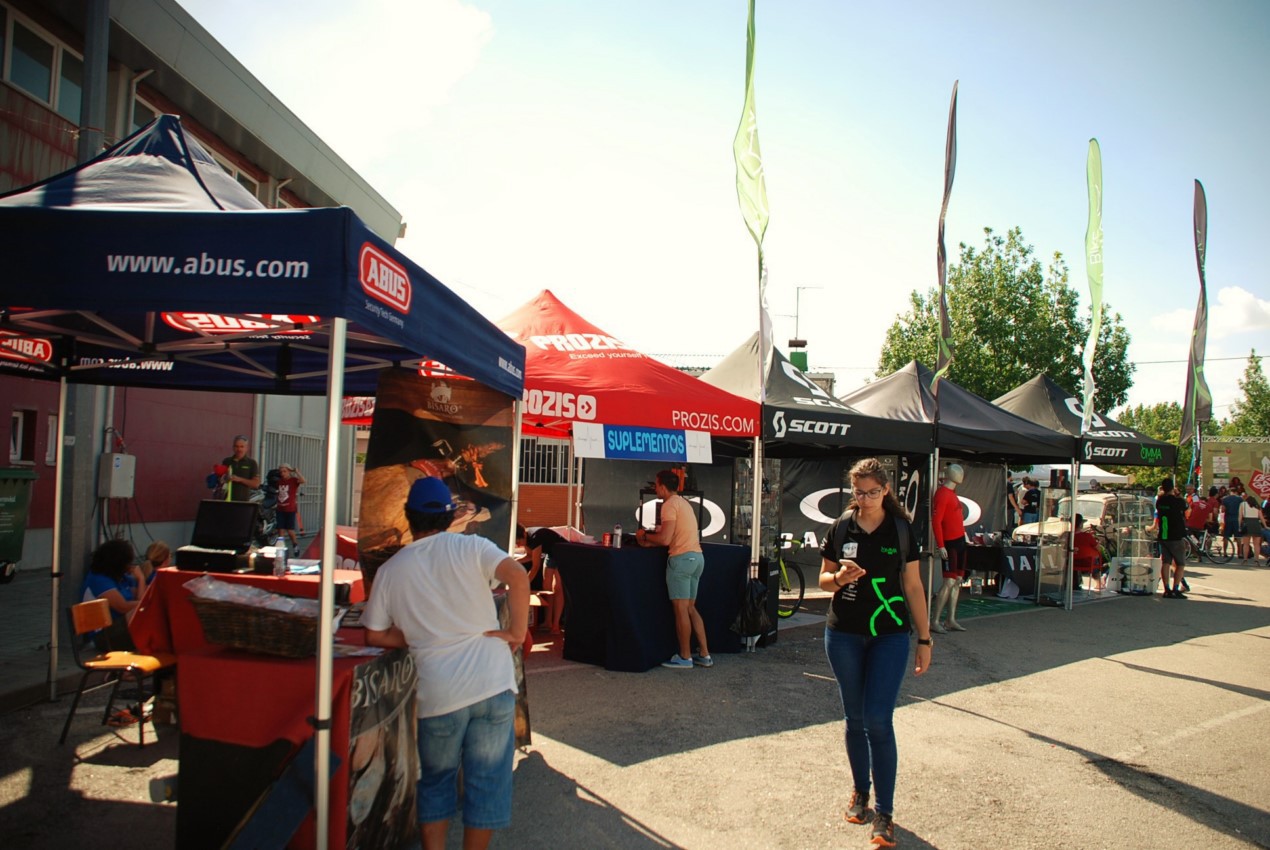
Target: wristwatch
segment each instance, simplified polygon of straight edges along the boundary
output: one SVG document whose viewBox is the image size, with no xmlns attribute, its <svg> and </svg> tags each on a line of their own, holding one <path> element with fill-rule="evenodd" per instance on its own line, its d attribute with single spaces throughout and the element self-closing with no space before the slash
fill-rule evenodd
<svg viewBox="0 0 1270 850">
<path fill-rule="evenodd" d="M 917 645 L 924 646 L 933 647 L 934 643 L 932 638 L 923 639 L 919 638 L 917 641 Z"/>
</svg>

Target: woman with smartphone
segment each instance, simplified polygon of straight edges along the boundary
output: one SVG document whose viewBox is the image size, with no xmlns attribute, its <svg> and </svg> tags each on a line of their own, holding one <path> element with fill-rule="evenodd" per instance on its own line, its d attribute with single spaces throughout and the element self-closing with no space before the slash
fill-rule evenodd
<svg viewBox="0 0 1270 850">
<path fill-rule="evenodd" d="M 838 684 L 845 718 L 845 744 L 854 787 L 844 818 L 850 823 L 872 823 L 872 844 L 881 847 L 894 847 L 893 800 L 897 769 L 897 750 L 892 717 L 908 662 L 910 633 L 917 631 L 917 646 L 913 672 L 919 676 L 930 667 L 932 644 L 924 587 L 918 571 L 918 548 L 909 519 L 893 493 L 887 471 L 875 457 L 859 461 L 850 472 L 853 501 L 844 514 L 830 526 L 823 548 L 819 587 L 834 594 L 826 620 L 825 651 Z M 875 806 L 870 807 L 870 791 L 875 791 Z"/>
</svg>

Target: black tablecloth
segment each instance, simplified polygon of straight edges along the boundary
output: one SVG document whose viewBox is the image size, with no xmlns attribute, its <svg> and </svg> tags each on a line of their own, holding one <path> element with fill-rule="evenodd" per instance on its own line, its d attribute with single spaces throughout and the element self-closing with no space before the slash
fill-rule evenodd
<svg viewBox="0 0 1270 850">
<path fill-rule="evenodd" d="M 678 651 L 673 616 L 665 580 L 666 547 L 625 547 L 618 549 L 580 544 L 557 544 L 551 552 L 551 565 L 559 569 L 565 586 L 565 622 L 564 659 L 600 665 L 614 671 L 641 672 L 654 668 Z M 749 561 L 749 550 L 740 546 L 704 543 L 705 568 L 699 585 L 697 608 L 703 619 L 712 654 L 742 651 L 741 640 L 730 628 L 741 602 Z"/>
<path fill-rule="evenodd" d="M 1036 547 L 989 547 L 972 545 L 967 547 L 966 570 L 1000 575 L 999 582 L 1009 577 L 1019 588 L 1019 595 L 1025 597 L 1034 595 L 1036 587 L 1036 570 L 1038 558 L 1038 551 Z"/>
</svg>

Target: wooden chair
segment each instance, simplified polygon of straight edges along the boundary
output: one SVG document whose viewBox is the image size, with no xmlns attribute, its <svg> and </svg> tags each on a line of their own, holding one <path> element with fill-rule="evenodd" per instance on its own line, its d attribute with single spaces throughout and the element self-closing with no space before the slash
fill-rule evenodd
<svg viewBox="0 0 1270 850">
<path fill-rule="evenodd" d="M 101 598 L 69 606 L 67 610 L 74 659 L 83 672 L 58 743 L 64 744 L 81 697 L 85 693 L 110 685 L 111 691 L 101 722 L 103 726 L 109 721 L 120 683 L 127 681 L 133 682 L 137 685 L 139 705 L 145 706 L 144 681 L 153 678 L 155 674 L 176 667 L 176 656 L 168 654 L 145 655 L 129 651 L 109 650 L 98 652 L 94 640 L 94 633 L 111 627 L 112 617 L 108 601 Z M 139 746 L 144 746 L 144 716 L 137 719 L 139 730 Z M 102 674 L 102 680 L 90 686 L 89 681 L 93 674 Z M 157 696 L 158 688 L 155 684 L 153 696 Z"/>
</svg>

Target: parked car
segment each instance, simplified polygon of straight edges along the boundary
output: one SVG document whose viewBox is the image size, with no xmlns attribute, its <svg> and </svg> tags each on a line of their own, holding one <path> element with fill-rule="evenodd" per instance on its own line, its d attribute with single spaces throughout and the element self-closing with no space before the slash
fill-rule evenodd
<svg viewBox="0 0 1270 850">
<path fill-rule="evenodd" d="M 1077 494 L 1076 509 L 1099 537 L 1105 539 L 1117 532 L 1122 534 L 1149 527 L 1154 519 L 1154 500 L 1144 496 L 1111 492 L 1107 493 L 1089 492 Z M 1072 499 L 1066 495 L 1057 502 L 1055 516 L 1037 522 L 1020 525 L 1012 533 L 1012 541 L 1019 545 L 1036 545 L 1042 537 L 1056 538 L 1070 534 Z"/>
</svg>

